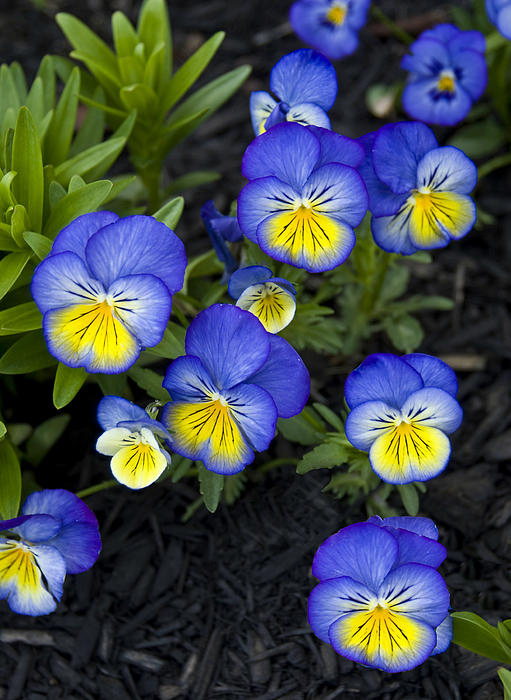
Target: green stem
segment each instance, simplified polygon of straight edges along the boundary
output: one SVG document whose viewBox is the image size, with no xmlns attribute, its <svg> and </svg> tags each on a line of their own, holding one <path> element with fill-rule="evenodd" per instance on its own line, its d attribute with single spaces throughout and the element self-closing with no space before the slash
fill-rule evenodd
<svg viewBox="0 0 511 700">
<path fill-rule="evenodd" d="M 257 469 L 261 473 L 266 473 L 272 470 L 281 466 L 288 465 L 292 465 L 296 466 L 300 459 L 292 458 L 278 458 L 268 462 Z"/>
<path fill-rule="evenodd" d="M 95 493 L 115 487 L 120 485 L 118 481 L 113 479 L 114 480 L 108 480 L 82 490 L 76 493 L 76 496 L 80 498 L 84 498 Z"/>
<path fill-rule="evenodd" d="M 412 36 L 400 27 L 392 20 L 378 7 L 371 5 L 371 13 L 374 19 L 387 27 L 392 35 L 407 46 L 413 43 L 414 39 Z"/>
<path fill-rule="evenodd" d="M 498 169 L 502 168 L 511 164 L 511 153 L 510 153 L 494 157 L 482 165 L 478 169 L 478 183 L 485 177 L 492 172 Z"/>
<path fill-rule="evenodd" d="M 148 211 L 152 213 L 157 212 L 160 207 L 161 203 L 160 191 L 159 187 L 161 170 L 162 164 L 159 162 L 151 162 L 149 165 L 139 170 L 139 174 L 144 185 L 147 191 L 148 199 Z"/>
</svg>

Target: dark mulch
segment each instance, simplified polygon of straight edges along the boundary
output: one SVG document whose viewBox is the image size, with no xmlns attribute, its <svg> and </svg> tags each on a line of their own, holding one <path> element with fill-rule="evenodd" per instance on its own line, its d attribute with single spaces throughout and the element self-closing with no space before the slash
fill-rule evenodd
<svg viewBox="0 0 511 700">
<path fill-rule="evenodd" d="M 7 700 L 144 699 L 249 698 L 253 700 L 416 699 L 479 700 L 501 697 L 494 664 L 455 647 L 411 672 L 395 675 L 365 669 L 340 657 L 311 634 L 306 621 L 306 598 L 315 583 L 310 570 L 314 550 L 327 536 L 346 524 L 365 518 L 362 504 L 348 506 L 320 493 L 330 476 L 324 471 L 297 478 L 291 468 L 281 468 L 260 483 L 251 484 L 241 500 L 231 508 L 222 507 L 214 517 L 201 510 L 184 526 L 180 518 L 197 494 L 192 486 L 166 482 L 137 494 L 114 489 L 88 498 L 100 521 L 104 546 L 98 564 L 86 574 L 69 578 L 57 613 L 40 619 L 12 615 L 3 602 L 0 606 L 0 698 Z M 511 457 L 510 369 L 511 333 L 509 283 L 511 210 L 509 172 L 482 184 L 479 203 L 498 217 L 498 225 L 472 232 L 466 240 L 436 254 L 434 264 L 420 271 L 412 290 L 452 296 L 457 304 L 452 313 L 422 315 L 427 332 L 421 351 L 445 356 L 458 370 L 465 420 L 454 440 L 453 458 L 445 474 L 430 483 L 420 511 L 436 520 L 450 555 L 442 568 L 452 594 L 453 608 L 477 611 L 492 623 L 509 614 L 511 507 L 508 461 Z M 211 195 L 224 210 L 241 187 L 240 159 L 252 136 L 248 120 L 249 91 L 267 88 L 269 70 L 280 56 L 300 45 L 291 34 L 278 39 L 289 4 L 282 0 L 238 3 L 213 0 L 171 3 L 178 62 L 216 29 L 228 29 L 228 38 L 210 70 L 209 77 L 248 61 L 255 71 L 241 92 L 172 155 L 169 176 L 195 169 L 218 169 L 224 176 L 222 183 L 191 192 L 179 232 L 193 251 L 206 246 L 197 210 Z M 139 4 L 126 1 L 77 3 L 48 0 L 46 15 L 35 11 L 27 0 L 0 9 L 4 61 L 19 60 L 31 75 L 45 52 L 66 53 L 67 47 L 50 17 L 58 9 L 80 14 L 107 38 L 109 12 L 119 8 L 133 16 Z M 333 119 L 336 130 L 355 137 L 380 125 L 365 111 L 364 94 L 369 83 L 394 80 L 402 48 L 370 26 L 364 33 L 358 53 L 338 64 L 340 92 Z M 85 389 L 79 411 L 76 405 L 68 434 L 37 475 L 43 485 L 77 489 L 108 477 L 106 463 L 93 453 L 95 389 Z M 395 3 L 381 3 L 392 16 L 411 19 L 419 29 L 428 25 L 432 9 L 440 18 L 445 9 L 424 0 Z M 316 388 L 339 407 L 345 377 L 356 361 L 324 369 Z M 18 421 L 49 415 L 53 410 L 45 393 L 40 405 L 27 404 L 32 384 L 22 383 L 25 412 Z M 383 338 L 376 338 L 366 352 L 390 349 Z M 289 448 L 277 442 L 274 454 L 289 455 Z"/>
</svg>

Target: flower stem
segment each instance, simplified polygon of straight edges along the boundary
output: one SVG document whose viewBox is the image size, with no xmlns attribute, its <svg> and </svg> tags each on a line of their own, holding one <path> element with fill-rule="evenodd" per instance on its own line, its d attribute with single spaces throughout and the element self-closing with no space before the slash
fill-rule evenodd
<svg viewBox="0 0 511 700">
<path fill-rule="evenodd" d="M 76 493 L 76 496 L 80 498 L 84 498 L 95 493 L 115 487 L 120 485 L 118 481 L 114 479 L 110 480 L 104 481 L 98 484 L 82 490 Z"/>
<path fill-rule="evenodd" d="M 414 42 L 414 37 L 400 27 L 392 20 L 378 7 L 371 5 L 371 14 L 374 19 L 387 27 L 392 35 L 407 46 Z"/>
</svg>

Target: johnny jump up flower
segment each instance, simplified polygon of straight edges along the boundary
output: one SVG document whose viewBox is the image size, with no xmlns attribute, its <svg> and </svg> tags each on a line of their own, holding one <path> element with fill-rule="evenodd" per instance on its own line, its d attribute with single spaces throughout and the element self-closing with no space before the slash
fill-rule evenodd
<svg viewBox="0 0 511 700">
<path fill-rule="evenodd" d="M 458 428 L 462 419 L 462 409 L 456 400 L 457 384 L 455 375 L 451 368 L 439 359 L 428 355 L 417 353 L 400 357 L 390 354 L 372 354 L 348 376 L 345 386 L 345 398 L 350 409 L 345 426 L 346 436 L 350 443 L 358 449 L 369 452 L 369 460 L 374 471 L 384 481 L 395 484 L 404 484 L 416 481 L 425 481 L 437 476 L 447 465 L 451 450 L 448 436 Z"/>
<path fill-rule="evenodd" d="M 132 489 L 144 488 L 157 480 L 171 461 L 170 454 L 160 445 L 159 438 L 170 448 L 171 438 L 168 432 L 160 422 L 150 417 L 147 411 L 123 398 L 115 396 L 106 396 L 99 402 L 97 415 L 98 421 L 105 432 L 97 439 L 96 450 L 102 454 L 112 456 L 111 469 L 114 476 L 119 482 Z"/>
<path fill-rule="evenodd" d="M 409 670 L 424 662 L 429 656 L 443 652 L 449 646 L 452 636 L 452 625 L 449 613 L 449 593 L 442 577 L 436 570 L 446 555 L 445 548 L 437 542 L 438 535 L 434 523 L 426 518 L 399 517 L 382 520 L 375 515 L 366 522 L 349 525 L 330 537 L 319 548 L 313 561 L 312 574 L 321 581 L 311 592 L 308 602 L 308 620 L 315 634 L 322 640 L 331 644 L 336 652 L 354 661 L 388 672 L 399 672 Z"/>
<path fill-rule="evenodd" d="M 223 215 L 219 213 L 211 199 L 201 207 L 201 216 L 216 254 L 219 260 L 225 267 L 221 282 L 223 285 L 227 282 L 231 273 L 237 269 L 238 265 L 226 242 L 232 242 L 241 241 L 243 237 L 236 217 Z"/>
<path fill-rule="evenodd" d="M 365 25 L 370 4 L 370 0 L 299 0 L 291 6 L 289 19 L 294 31 L 300 39 L 319 50 L 331 59 L 336 60 L 353 53 L 359 44 L 358 32 Z"/>
<path fill-rule="evenodd" d="M 76 574 L 88 570 L 97 560 L 101 547 L 97 521 L 91 510 L 73 493 L 61 489 L 37 491 L 28 496 L 17 518 L 0 522 L 0 590 L 0 599 L 6 599 L 9 606 L 16 613 L 30 615 L 44 615 L 54 611 L 62 595 L 63 585 L 66 574 Z"/>
<path fill-rule="evenodd" d="M 326 112 L 333 106 L 337 93 L 337 79 L 334 67 L 324 56 L 311 49 L 300 49 L 284 56 L 273 68 L 270 77 L 270 89 L 279 98 L 278 102 L 268 93 L 264 91 L 252 92 L 250 100 L 250 113 L 255 134 L 259 135 L 279 123 L 286 121 L 298 122 L 303 125 L 314 125 L 329 129 L 330 121 Z"/>
<path fill-rule="evenodd" d="M 360 223 L 367 209 L 367 192 L 361 178 L 356 170 L 364 156 L 359 144 L 348 138 L 315 126 L 307 127 L 291 123 L 284 123 L 274 127 L 254 140 L 247 149 L 243 159 L 242 172 L 250 181 L 241 191 L 238 201 L 238 221 L 244 234 L 272 258 L 312 272 L 320 272 L 332 269 L 346 260 L 354 246 L 355 236 L 353 229 Z"/>
<path fill-rule="evenodd" d="M 511 0 L 485 0 L 485 5 L 488 18 L 492 24 L 494 24 L 500 33 L 506 38 L 511 39 Z"/>
<path fill-rule="evenodd" d="M 162 384 L 173 400 L 163 408 L 161 420 L 172 436 L 172 451 L 190 459 L 202 461 L 208 470 L 221 474 L 233 474 L 239 472 L 254 459 L 254 451 L 264 451 L 274 437 L 277 417 L 289 418 L 299 413 L 307 401 L 310 385 L 308 372 L 300 357 L 283 338 L 267 333 L 261 323 L 253 314 L 228 304 L 215 304 L 198 314 L 188 328 L 185 343 L 187 355 L 173 360 Z"/>
<path fill-rule="evenodd" d="M 456 124 L 467 116 L 473 104 L 483 93 L 487 84 L 487 71 L 485 55 L 485 36 L 477 31 L 462 31 L 450 24 L 442 24 L 422 33 L 418 39 L 410 47 L 411 55 L 405 55 L 400 66 L 411 73 L 403 93 L 403 106 L 408 115 L 414 119 L 426 122 L 448 126 Z"/>
<path fill-rule="evenodd" d="M 453 239 L 460 239 L 470 231 L 476 219 L 476 207 L 469 195 L 477 182 L 477 170 L 475 164 L 460 150 L 452 146 L 440 147 L 432 131 L 424 124 L 416 122 L 402 122 L 382 127 L 379 131 L 367 135 L 358 140 L 366 149 L 366 157 L 359 170 L 363 177 L 369 194 L 369 208 L 373 214 L 371 228 L 375 242 L 385 251 L 409 255 L 423 249 L 427 250 L 446 246 Z"/>
<path fill-rule="evenodd" d="M 115 213 L 103 211 L 78 217 L 58 234 L 48 257 L 36 268 L 31 286 L 32 296 L 43 315 L 43 328 L 49 351 L 61 362 L 71 367 L 84 367 L 88 372 L 113 374 L 123 372 L 134 364 L 143 348 L 156 346 L 161 340 L 170 315 L 173 294 L 182 287 L 186 260 L 183 243 L 167 226 L 148 216 L 131 216 L 120 219 Z"/>
<path fill-rule="evenodd" d="M 290 324 L 295 314 L 296 306 L 296 291 L 294 286 L 285 279 L 274 277 L 272 272 L 269 268 L 262 266 L 249 266 L 238 270 L 231 275 L 228 286 L 229 295 L 236 300 L 236 306 L 253 314 L 260 320 L 266 330 L 271 333 L 277 333 Z"/>
</svg>

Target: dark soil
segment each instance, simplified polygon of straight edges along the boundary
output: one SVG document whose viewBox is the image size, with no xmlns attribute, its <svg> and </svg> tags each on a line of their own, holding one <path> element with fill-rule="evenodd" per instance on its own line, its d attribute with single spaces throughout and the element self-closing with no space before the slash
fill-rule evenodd
<svg viewBox="0 0 511 700">
<path fill-rule="evenodd" d="M 115 488 L 87 499 L 99 518 L 104 551 L 92 571 L 67 579 L 63 601 L 54 615 L 38 618 L 15 616 L 0 602 L 0 700 L 48 700 L 101 699 L 109 700 L 243 698 L 254 700 L 381 700 L 481 700 L 502 697 L 494 663 L 454 647 L 411 672 L 395 675 L 366 669 L 339 656 L 313 636 L 306 622 L 306 599 L 315 582 L 311 574 L 312 555 L 321 542 L 340 527 L 365 518 L 363 504 L 348 506 L 320 493 L 330 476 L 325 470 L 300 477 L 286 467 L 251 485 L 238 503 L 213 515 L 199 510 L 186 526 L 181 523 L 182 514 L 198 494 L 192 486 L 165 482 L 137 494 Z M 484 181 L 479 193 L 480 206 L 497 216 L 497 225 L 472 232 L 467 239 L 435 254 L 435 262 L 415 280 L 415 291 L 454 297 L 456 307 L 451 313 L 423 313 L 426 336 L 421 351 L 442 356 L 457 370 L 465 419 L 453 442 L 453 456 L 446 472 L 430 483 L 421 503 L 421 514 L 434 518 L 450 554 L 441 569 L 450 588 L 453 609 L 477 611 L 492 623 L 510 615 L 511 483 L 508 464 L 511 454 L 511 322 L 510 313 L 511 213 L 509 172 Z M 241 3 L 220 0 L 171 3 L 177 63 L 217 29 L 227 29 L 228 37 L 208 73 L 208 78 L 246 62 L 254 66 L 253 75 L 237 96 L 171 156 L 169 176 L 200 169 L 219 169 L 224 180 L 187 194 L 187 209 L 178 230 L 191 251 L 207 249 L 197 207 L 212 196 L 224 211 L 241 188 L 240 160 L 252 137 L 248 112 L 249 91 L 267 88 L 269 71 L 281 55 L 301 45 L 293 35 L 280 36 L 290 3 L 279 0 Z M 62 9 L 80 15 L 107 38 L 110 12 L 119 8 L 133 17 L 139 4 L 128 0 L 77 3 L 48 0 L 44 14 L 26 0 L 0 7 L 3 61 L 19 60 L 31 76 L 44 53 L 66 53 L 67 46 L 51 16 Z M 394 81 L 403 47 L 370 25 L 356 54 L 338 63 L 340 93 L 332 118 L 335 129 L 354 138 L 381 125 L 365 110 L 364 93 L 370 83 Z M 76 490 L 109 477 L 106 461 L 94 454 L 96 389 L 90 386 L 72 408 L 73 420 L 66 436 L 36 475 L 42 485 Z M 419 31 L 442 17 L 443 8 L 426 0 L 391 2 L 381 4 L 394 18 L 412 19 Z M 323 370 L 314 388 L 339 407 L 345 375 L 358 361 Z M 54 412 L 45 393 L 39 403 L 24 398 L 25 420 L 43 419 Z M 366 352 L 390 349 L 383 338 L 376 338 Z M 277 441 L 273 454 L 286 456 L 291 448 Z M 22 394 L 27 398 L 34 385 L 25 381 Z"/>
</svg>

